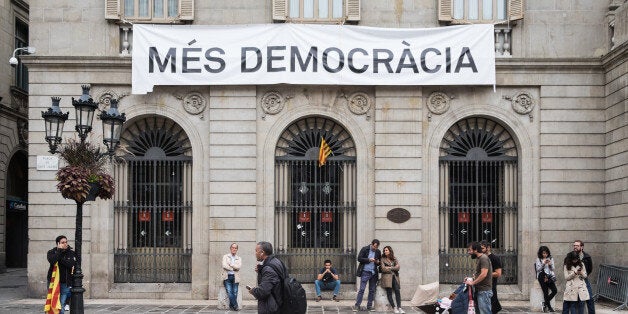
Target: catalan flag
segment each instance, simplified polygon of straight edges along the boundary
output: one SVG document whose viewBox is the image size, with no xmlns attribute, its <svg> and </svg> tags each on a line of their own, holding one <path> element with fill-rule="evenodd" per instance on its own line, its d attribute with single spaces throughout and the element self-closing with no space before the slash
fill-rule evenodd
<svg viewBox="0 0 628 314">
<path fill-rule="evenodd" d="M 332 152 L 331 148 L 329 146 L 326 142 L 322 136 L 321 138 L 321 142 L 319 150 L 319 167 L 325 165 L 327 158 Z"/>
<path fill-rule="evenodd" d="M 58 264 L 58 262 L 54 264 L 51 279 L 48 290 L 44 311 L 47 314 L 57 314 L 61 311 L 60 296 L 60 287 L 59 278 L 60 274 Z"/>
</svg>

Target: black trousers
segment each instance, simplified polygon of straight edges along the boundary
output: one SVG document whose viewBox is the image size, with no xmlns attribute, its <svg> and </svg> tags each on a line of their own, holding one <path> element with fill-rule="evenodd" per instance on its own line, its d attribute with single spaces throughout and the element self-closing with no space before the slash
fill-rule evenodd
<svg viewBox="0 0 628 314">
<path fill-rule="evenodd" d="M 400 287 L 394 275 L 392 278 L 392 288 L 385 288 L 387 295 L 387 296 L 389 303 L 393 309 L 399 307 L 401 307 L 400 288 Z M 396 298 L 396 307 L 392 297 L 393 290 L 394 290 Z"/>
<path fill-rule="evenodd" d="M 557 293 L 557 288 L 554 281 L 550 280 L 546 273 L 542 272 L 540 274 L 539 272 L 538 280 L 540 285 L 543 292 L 544 300 L 546 306 L 550 306 L 550 302 L 554 297 Z"/>
</svg>

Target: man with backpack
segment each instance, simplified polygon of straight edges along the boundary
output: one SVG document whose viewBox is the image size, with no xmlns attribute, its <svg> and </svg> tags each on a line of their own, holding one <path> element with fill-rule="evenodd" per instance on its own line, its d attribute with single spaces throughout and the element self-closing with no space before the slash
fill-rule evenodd
<svg viewBox="0 0 628 314">
<path fill-rule="evenodd" d="M 282 278 L 284 278 L 283 270 L 284 270 L 283 264 L 280 260 L 273 256 L 273 248 L 271 243 L 262 241 L 257 243 L 255 250 L 255 255 L 258 263 L 255 269 L 257 273 L 257 286 L 248 290 L 258 301 L 258 313 L 280 313 L 280 309 L 282 302 Z"/>
<path fill-rule="evenodd" d="M 288 271 L 282 261 L 273 256 L 273 248 L 271 243 L 262 241 L 257 243 L 255 253 L 258 263 L 255 269 L 257 273 L 257 287 L 246 287 L 249 291 L 258 301 L 258 313 L 267 313 L 271 314 L 276 313 L 305 313 L 307 309 L 307 303 L 305 291 L 299 282 L 288 275 Z"/>
</svg>

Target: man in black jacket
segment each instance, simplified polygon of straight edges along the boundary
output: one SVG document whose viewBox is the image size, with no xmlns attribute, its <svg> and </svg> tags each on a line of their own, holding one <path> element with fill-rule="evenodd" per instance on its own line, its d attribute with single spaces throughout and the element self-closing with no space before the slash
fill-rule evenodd
<svg viewBox="0 0 628 314">
<path fill-rule="evenodd" d="M 593 296 L 591 287 L 589 279 L 592 275 L 592 259 L 590 255 L 584 251 L 584 243 L 580 240 L 575 240 L 573 245 L 573 249 L 579 256 L 585 267 L 587 275 L 585 279 L 586 286 L 590 297 L 586 302 L 588 311 L 589 314 L 595 314 L 595 309 Z"/>
<path fill-rule="evenodd" d="M 352 309 L 355 312 L 362 310 L 360 307 L 367 282 L 369 285 L 369 292 L 367 302 L 367 310 L 373 310 L 373 303 L 379 275 L 378 272 L 378 267 L 380 264 L 381 256 L 381 252 L 378 248 L 380 243 L 378 239 L 373 239 L 370 245 L 364 246 L 360 251 L 357 258 L 359 264 L 356 276 L 360 278 L 360 288 L 356 298 L 356 302 Z"/>
<path fill-rule="evenodd" d="M 284 271 L 284 267 L 280 260 L 273 256 L 273 248 L 271 243 L 267 242 L 258 242 L 255 249 L 255 253 L 258 263 L 255 268 L 257 275 L 257 287 L 250 288 L 249 291 L 258 301 L 258 313 L 262 314 L 269 313 L 267 314 L 279 313 L 282 302 L 282 284 L 281 279 L 285 275 L 279 272 Z"/>
<path fill-rule="evenodd" d="M 76 260 L 76 256 L 73 250 L 68 244 L 67 238 L 63 235 L 61 235 L 56 238 L 56 246 L 47 252 L 47 259 L 50 265 L 47 275 L 48 285 L 51 280 L 54 264 L 58 262 L 60 290 L 60 299 L 59 301 L 62 306 L 59 314 L 64 314 L 64 306 L 65 302 L 71 295 L 70 289 L 72 285 L 72 275 Z"/>
</svg>

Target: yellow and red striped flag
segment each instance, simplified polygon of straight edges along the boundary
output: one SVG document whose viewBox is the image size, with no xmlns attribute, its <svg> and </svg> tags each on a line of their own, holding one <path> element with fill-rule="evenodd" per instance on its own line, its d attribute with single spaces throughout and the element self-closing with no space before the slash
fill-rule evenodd
<svg viewBox="0 0 628 314">
<path fill-rule="evenodd" d="M 326 142 L 322 136 L 321 138 L 321 142 L 319 150 L 319 167 L 325 165 L 327 157 L 332 153 L 332 151 L 328 144 Z"/>
<path fill-rule="evenodd" d="M 58 266 L 58 262 L 54 264 L 51 279 L 48 290 L 44 311 L 47 314 L 57 314 L 61 311 L 60 296 L 60 290 L 59 275 L 60 275 Z"/>
</svg>

